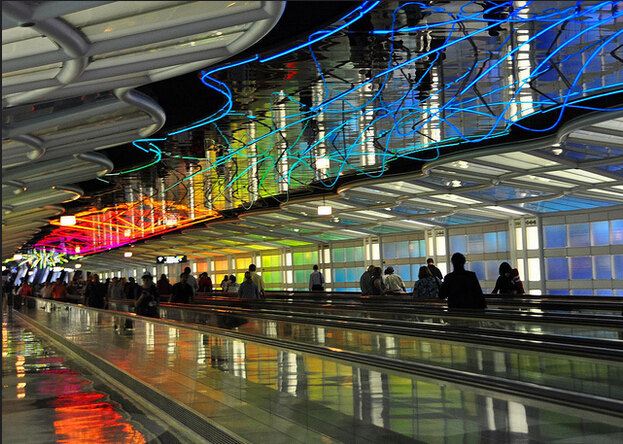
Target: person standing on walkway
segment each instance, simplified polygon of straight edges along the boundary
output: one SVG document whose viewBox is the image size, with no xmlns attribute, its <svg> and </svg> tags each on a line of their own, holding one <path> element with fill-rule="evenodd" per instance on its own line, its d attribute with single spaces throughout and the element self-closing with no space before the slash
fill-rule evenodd
<svg viewBox="0 0 623 444">
<path fill-rule="evenodd" d="M 246 271 L 244 277 L 244 281 L 240 285 L 238 291 L 238 295 L 241 299 L 245 299 L 256 300 L 261 298 L 260 290 L 253 280 L 253 276 L 251 271 Z"/>
<path fill-rule="evenodd" d="M 360 278 L 360 287 L 362 296 L 368 295 L 372 294 L 372 288 L 371 284 L 372 278 L 372 271 L 375 269 L 374 265 L 370 265 Z"/>
<path fill-rule="evenodd" d="M 193 296 L 191 301 L 192 303 L 192 301 L 196 295 L 198 290 L 198 283 L 195 277 L 191 274 L 191 270 L 190 267 L 185 267 L 184 272 L 188 277 L 187 278 L 187 283 L 192 287 L 193 291 Z"/>
<path fill-rule="evenodd" d="M 192 287 L 187 283 L 188 275 L 184 273 L 180 275 L 180 281 L 172 286 L 172 293 L 171 297 L 170 302 L 175 303 L 184 303 L 188 304 L 192 298 L 193 292 Z"/>
<path fill-rule="evenodd" d="M 91 276 L 91 282 L 88 283 L 86 287 L 85 292 L 86 305 L 90 307 L 104 309 L 107 303 L 106 285 L 99 281 L 99 277 L 96 273 Z"/>
<path fill-rule="evenodd" d="M 319 269 L 318 265 L 313 265 L 313 271 L 310 275 L 309 284 L 309 291 L 324 291 L 324 285 L 325 281 L 323 276 Z"/>
<path fill-rule="evenodd" d="M 446 275 L 445 279 L 440 288 L 440 298 L 448 300 L 448 308 L 453 309 L 486 309 L 486 302 L 482 290 L 477 277 L 475 273 L 465 269 L 466 257 L 462 254 L 457 252 L 453 254 L 451 260 L 454 271 Z"/>
<path fill-rule="evenodd" d="M 256 272 L 257 268 L 255 264 L 250 264 L 248 272 L 249 270 L 251 277 L 251 278 L 253 282 L 258 288 L 260 296 L 260 297 L 264 297 L 265 291 L 265 286 L 263 278 Z"/>
<path fill-rule="evenodd" d="M 427 266 L 431 272 L 432 276 L 436 277 L 440 282 L 443 281 L 443 276 L 441 272 L 438 267 L 435 266 L 433 258 L 428 258 L 427 261 Z"/>
<path fill-rule="evenodd" d="M 156 287 L 150 274 L 146 274 L 142 276 L 141 293 L 135 305 L 135 311 L 137 315 L 159 318 L 159 313 L 158 307 L 159 299 L 159 295 Z"/>
<path fill-rule="evenodd" d="M 395 270 L 392 266 L 388 266 L 385 271 L 385 278 L 384 283 L 386 287 L 386 292 L 393 294 L 402 294 L 406 293 L 406 287 L 403 280 L 399 275 L 395 274 Z"/>
</svg>

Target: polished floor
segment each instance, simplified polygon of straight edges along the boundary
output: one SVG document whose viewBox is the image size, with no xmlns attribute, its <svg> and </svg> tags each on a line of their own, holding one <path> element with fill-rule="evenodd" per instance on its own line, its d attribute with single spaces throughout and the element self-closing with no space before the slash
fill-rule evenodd
<svg viewBox="0 0 623 444">
<path fill-rule="evenodd" d="M 71 443 L 145 443 L 155 438 L 139 425 L 107 394 L 95 389 L 94 384 L 74 363 L 55 348 L 15 320 L 4 316 L 2 327 L 2 383 L 2 442 L 15 444 L 22 443 L 52 443 L 56 442 Z"/>
<path fill-rule="evenodd" d="M 124 317 L 74 306 L 54 308 L 55 304 L 43 302 L 22 309 L 25 316 L 57 333 L 96 356 L 105 359 L 137 379 L 184 404 L 211 421 L 252 442 L 368 442 L 493 443 L 516 442 L 584 442 L 617 443 L 623 441 L 623 428 L 618 418 L 560 406 L 544 400 L 536 400 L 410 374 L 356 365 L 350 362 L 236 339 L 191 328 L 185 328 L 134 318 L 130 329 Z M 401 344 L 394 344 L 394 348 L 407 348 Z"/>
</svg>

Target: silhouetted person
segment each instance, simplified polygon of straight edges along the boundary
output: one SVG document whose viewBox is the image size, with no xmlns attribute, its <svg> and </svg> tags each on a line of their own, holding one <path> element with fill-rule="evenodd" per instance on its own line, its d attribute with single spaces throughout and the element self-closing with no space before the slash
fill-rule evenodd
<svg viewBox="0 0 623 444">
<path fill-rule="evenodd" d="M 324 278 L 322 274 L 319 270 L 318 264 L 313 266 L 313 271 L 310 276 L 309 283 L 309 291 L 324 291 Z"/>
<path fill-rule="evenodd" d="M 496 295 L 498 292 L 502 295 L 511 295 L 515 293 L 515 290 L 511 275 L 512 271 L 511 265 L 507 262 L 502 262 L 499 267 L 499 275 L 496 281 L 495 286 L 491 293 Z"/>
<path fill-rule="evenodd" d="M 105 308 L 107 301 L 107 293 L 105 284 L 101 283 L 97 274 L 93 274 L 91 278 L 91 282 L 87 284 L 85 291 L 85 296 L 86 302 L 89 307 L 100 308 Z"/>
<path fill-rule="evenodd" d="M 427 265 L 432 275 L 432 276 L 438 278 L 440 282 L 441 281 L 443 280 L 443 276 L 440 270 L 435 266 L 434 261 L 432 258 L 428 258 L 427 261 Z"/>
<path fill-rule="evenodd" d="M 241 299 L 247 299 L 256 300 L 261 298 L 260 290 L 253 280 L 251 271 L 246 271 L 244 275 L 244 280 L 240 285 L 238 290 L 238 294 Z"/>
<path fill-rule="evenodd" d="M 180 275 L 180 281 L 172 286 L 172 294 L 170 302 L 175 303 L 184 303 L 188 304 L 190 302 L 193 295 L 193 290 L 191 286 L 187 283 L 188 275 L 184 273 Z"/>
<path fill-rule="evenodd" d="M 372 294 L 371 280 L 373 268 L 374 269 L 374 265 L 370 265 L 360 278 L 360 287 L 362 295 L 368 295 Z"/>
<path fill-rule="evenodd" d="M 454 271 L 446 275 L 445 279 L 440 289 L 440 298 L 447 299 L 449 309 L 486 309 L 486 303 L 482 290 L 475 272 L 465 270 L 466 257 L 460 253 L 453 253 L 451 260 Z"/>
</svg>

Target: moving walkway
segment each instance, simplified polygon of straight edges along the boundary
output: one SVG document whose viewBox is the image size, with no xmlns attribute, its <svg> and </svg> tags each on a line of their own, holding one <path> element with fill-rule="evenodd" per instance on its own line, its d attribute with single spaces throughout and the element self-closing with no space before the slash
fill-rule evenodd
<svg viewBox="0 0 623 444">
<path fill-rule="evenodd" d="M 621 363 L 553 356 L 462 344 L 463 349 L 420 339 L 410 345 L 401 341 L 377 343 L 348 330 L 338 338 L 337 329 L 324 328 L 324 345 L 317 334 L 314 342 L 301 340 L 309 329 L 319 332 L 318 327 L 292 324 L 290 338 L 286 337 L 287 327 L 262 337 L 205 326 L 182 324 L 176 321 L 148 319 L 125 313 L 98 310 L 52 301 L 34 300 L 20 308 L 21 317 L 126 383 L 144 397 L 174 411 L 179 421 L 206 433 L 222 433 L 221 441 L 317 442 L 322 441 L 392 442 L 437 441 L 444 435 L 459 440 L 501 442 L 519 439 L 546 442 L 583 437 L 603 442 L 618 442 L 623 436 L 623 405 L 621 391 Z M 572 366 L 596 365 L 595 369 L 583 366 L 584 378 L 562 372 L 559 359 L 573 360 Z M 438 359 L 443 357 L 464 367 L 446 365 Z M 417 362 L 415 358 L 427 355 L 429 363 Z M 602 382 L 595 375 L 608 375 Z"/>
</svg>

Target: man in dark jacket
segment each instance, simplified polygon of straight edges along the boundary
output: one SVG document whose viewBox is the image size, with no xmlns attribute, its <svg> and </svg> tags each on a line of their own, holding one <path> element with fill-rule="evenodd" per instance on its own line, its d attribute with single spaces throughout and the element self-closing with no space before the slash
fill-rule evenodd
<svg viewBox="0 0 623 444">
<path fill-rule="evenodd" d="M 188 274 L 184 273 L 180 275 L 180 281 L 172 286 L 172 294 L 170 302 L 175 303 L 184 303 L 189 304 L 193 296 L 193 289 L 188 283 Z"/>
<path fill-rule="evenodd" d="M 360 278 L 360 287 L 362 295 L 370 295 L 373 293 L 372 278 L 372 272 L 376 266 L 370 265 Z"/>
<path fill-rule="evenodd" d="M 159 308 L 158 310 L 159 297 L 157 289 L 150 274 L 146 274 L 142 276 L 141 293 L 135 305 L 135 313 L 138 315 L 159 318 Z"/>
<path fill-rule="evenodd" d="M 460 253 L 454 253 L 451 259 L 454 271 L 446 275 L 445 279 L 440 289 L 440 298 L 447 298 L 449 309 L 486 309 L 486 302 L 482 290 L 475 272 L 465 270 L 466 257 Z"/>
<path fill-rule="evenodd" d="M 85 291 L 85 297 L 87 306 L 97 308 L 105 308 L 107 303 L 106 299 L 107 293 L 105 284 L 101 283 L 97 274 L 93 274 L 91 278 L 91 282 L 86 286 Z"/>
<path fill-rule="evenodd" d="M 428 258 L 427 261 L 427 266 L 429 269 L 432 275 L 433 276 L 437 278 L 441 281 L 443 280 L 443 276 L 441 272 L 438 267 L 435 266 L 433 258 Z"/>
</svg>

